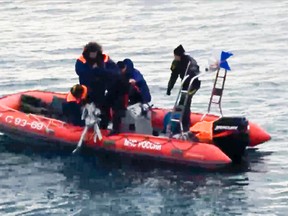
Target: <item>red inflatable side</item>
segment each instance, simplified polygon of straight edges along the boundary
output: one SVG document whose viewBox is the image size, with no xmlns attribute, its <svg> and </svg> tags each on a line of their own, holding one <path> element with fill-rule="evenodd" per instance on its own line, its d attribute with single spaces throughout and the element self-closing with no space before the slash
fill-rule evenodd
<svg viewBox="0 0 288 216">
<path fill-rule="evenodd" d="M 169 139 L 165 137 L 159 137 L 136 134 L 123 134 L 115 136 L 106 137 L 108 131 L 102 131 L 103 138 L 100 142 L 98 139 L 94 143 L 94 131 L 89 131 L 85 138 L 84 142 L 86 146 L 95 149 L 103 148 L 107 150 L 118 152 L 123 152 L 134 155 L 147 155 L 162 160 L 174 161 L 178 163 L 191 164 L 195 164 L 206 167 L 219 167 L 231 163 L 231 159 L 227 156 L 217 147 L 211 144 L 199 143 L 190 143 L 192 142 L 173 139 Z M 0 128 L 4 131 L 12 130 L 21 136 L 27 134 L 37 136 L 49 141 L 50 140 L 68 143 L 76 147 L 82 133 L 83 129 L 82 127 L 77 127 L 66 123 L 62 121 L 33 114 L 26 114 L 19 111 L 20 96 L 25 93 L 13 94 L 15 95 L 6 96 L 0 99 Z M 53 96 L 65 98 L 65 94 L 60 94 L 49 92 L 31 91 L 24 94 L 39 98 L 47 103 L 51 103 Z"/>
</svg>

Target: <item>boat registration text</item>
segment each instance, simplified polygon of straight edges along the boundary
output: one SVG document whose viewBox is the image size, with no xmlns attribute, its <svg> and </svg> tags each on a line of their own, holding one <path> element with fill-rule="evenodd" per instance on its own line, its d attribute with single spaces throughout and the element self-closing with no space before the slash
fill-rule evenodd
<svg viewBox="0 0 288 216">
<path fill-rule="evenodd" d="M 32 129 L 38 130 L 42 130 L 44 126 L 43 122 L 37 121 L 31 121 L 31 122 L 21 118 L 17 117 L 15 119 L 15 117 L 10 115 L 4 116 L 3 115 L 3 113 L 0 113 L 0 118 L 3 116 L 5 122 L 9 124 L 11 124 L 17 126 L 24 127 L 28 126 Z"/>
<path fill-rule="evenodd" d="M 147 140 L 141 141 L 133 140 L 129 139 L 125 139 L 124 144 L 124 146 L 135 148 L 139 148 L 153 150 L 161 151 L 162 147 L 162 145 L 161 144 L 152 142 Z"/>
</svg>

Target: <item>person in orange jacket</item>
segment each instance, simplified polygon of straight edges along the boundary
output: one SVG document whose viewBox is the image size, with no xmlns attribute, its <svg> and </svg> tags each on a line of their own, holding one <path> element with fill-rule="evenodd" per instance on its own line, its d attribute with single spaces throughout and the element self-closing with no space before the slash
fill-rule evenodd
<svg viewBox="0 0 288 216">
<path fill-rule="evenodd" d="M 119 75 L 119 69 L 113 61 L 108 55 L 103 53 L 101 45 L 95 42 L 89 42 L 85 46 L 81 56 L 76 60 L 75 67 L 76 74 L 79 76 L 79 84 L 84 85 L 88 88 L 90 102 L 94 102 L 94 103 L 101 111 L 101 116 L 100 129 L 107 129 L 108 124 L 111 117 L 109 111 L 108 107 L 105 101 L 105 91 L 109 91 L 109 90 L 115 81 L 117 76 Z"/>
<path fill-rule="evenodd" d="M 71 88 L 69 93 L 67 94 L 66 101 L 63 105 L 62 107 L 64 116 L 66 117 L 67 122 L 72 124 L 76 126 L 85 126 L 85 120 L 81 120 L 82 112 L 82 107 L 87 103 L 88 95 L 88 88 L 84 85 L 76 84 Z"/>
</svg>

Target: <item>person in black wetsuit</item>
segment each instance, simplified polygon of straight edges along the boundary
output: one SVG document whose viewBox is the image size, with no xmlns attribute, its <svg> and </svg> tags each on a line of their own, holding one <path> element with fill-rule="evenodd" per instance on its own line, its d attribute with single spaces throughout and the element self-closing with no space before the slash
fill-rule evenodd
<svg viewBox="0 0 288 216">
<path fill-rule="evenodd" d="M 188 90 L 189 84 L 192 78 L 199 74 L 200 73 L 198 64 L 197 64 L 196 60 L 189 55 L 185 54 L 185 51 L 182 45 L 180 45 L 174 49 L 174 59 L 170 68 L 171 72 L 172 70 L 171 75 L 169 80 L 166 95 L 170 95 L 173 88 L 179 76 L 180 76 L 182 82 L 185 76 L 189 76 L 183 84 L 183 90 Z M 190 127 L 191 122 L 190 121 L 190 114 L 191 110 L 190 109 L 192 101 L 193 96 L 200 87 L 201 83 L 198 79 L 197 77 L 193 82 L 192 87 L 188 93 L 188 98 L 187 103 L 184 109 L 182 122 L 183 128 L 184 131 L 188 131 Z M 179 105 L 184 105 L 185 96 L 186 95 L 182 94 L 179 103 Z"/>
</svg>

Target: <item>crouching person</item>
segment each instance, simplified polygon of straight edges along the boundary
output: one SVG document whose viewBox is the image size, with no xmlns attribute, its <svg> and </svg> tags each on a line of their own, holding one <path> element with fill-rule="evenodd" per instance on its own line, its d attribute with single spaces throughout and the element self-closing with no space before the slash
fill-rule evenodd
<svg viewBox="0 0 288 216">
<path fill-rule="evenodd" d="M 66 98 L 66 102 L 62 105 L 63 113 L 66 118 L 67 123 L 70 123 L 76 126 L 85 126 L 85 120 L 81 120 L 82 112 L 82 107 L 87 103 L 87 99 L 88 91 L 86 86 L 85 85 L 75 84 L 70 90 Z"/>
</svg>

